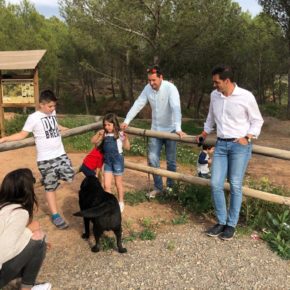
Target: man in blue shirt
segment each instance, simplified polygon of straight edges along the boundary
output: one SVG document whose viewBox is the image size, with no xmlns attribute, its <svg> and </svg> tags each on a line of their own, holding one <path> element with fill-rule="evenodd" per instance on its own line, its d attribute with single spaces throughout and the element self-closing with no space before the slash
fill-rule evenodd
<svg viewBox="0 0 290 290">
<path fill-rule="evenodd" d="M 159 66 L 155 65 L 147 69 L 148 79 L 148 83 L 134 103 L 132 107 L 129 111 L 121 127 L 124 131 L 128 126 L 129 124 L 145 105 L 149 102 L 152 110 L 152 120 L 151 129 L 156 131 L 176 133 L 182 138 L 185 134 L 181 129 L 181 114 L 180 97 L 177 89 L 173 83 L 163 80 L 163 76 Z M 167 165 L 167 170 L 176 172 L 176 141 L 164 139 L 150 138 L 148 154 L 149 165 L 156 168 L 160 168 L 160 158 L 162 147 L 164 144 L 165 146 Z M 162 177 L 157 175 L 153 175 L 154 179 L 154 190 L 149 193 L 149 198 L 153 198 L 163 190 Z M 168 191 L 173 187 L 173 180 L 168 177 L 167 182 Z"/>
</svg>

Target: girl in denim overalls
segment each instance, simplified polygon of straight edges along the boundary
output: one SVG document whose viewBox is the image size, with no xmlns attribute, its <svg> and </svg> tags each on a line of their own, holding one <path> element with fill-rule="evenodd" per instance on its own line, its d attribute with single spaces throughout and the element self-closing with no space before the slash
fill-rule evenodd
<svg viewBox="0 0 290 290">
<path fill-rule="evenodd" d="M 118 120 L 116 115 L 112 113 L 104 115 L 103 124 L 103 129 L 98 132 L 103 139 L 102 145 L 102 149 L 104 156 L 104 190 L 107 192 L 111 192 L 111 186 L 113 177 L 114 175 L 115 184 L 117 189 L 121 213 L 124 209 L 124 193 L 122 176 L 124 171 L 124 164 L 123 149 L 130 150 L 130 144 L 127 135 L 123 132 L 121 132 Z"/>
</svg>

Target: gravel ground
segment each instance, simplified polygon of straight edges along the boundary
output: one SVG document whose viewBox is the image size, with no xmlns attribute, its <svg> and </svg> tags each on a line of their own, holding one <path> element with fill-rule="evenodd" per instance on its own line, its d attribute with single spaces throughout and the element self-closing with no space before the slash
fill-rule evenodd
<svg viewBox="0 0 290 290">
<path fill-rule="evenodd" d="M 47 281 L 53 285 L 52 290 L 63 289 L 82 290 L 96 289 L 100 290 L 155 289 L 276 289 L 290 289 L 290 261 L 283 260 L 269 249 L 266 243 L 260 240 L 254 240 L 245 235 L 238 235 L 231 241 L 226 242 L 216 238 L 207 237 L 203 232 L 208 224 L 205 220 L 191 220 L 185 225 L 171 225 L 171 219 L 175 215 L 169 205 L 163 205 L 156 202 L 146 202 L 138 206 L 126 207 L 123 221 L 125 237 L 129 227 L 134 228 L 141 218 L 151 217 L 154 222 L 158 222 L 161 226 L 157 228 L 157 238 L 152 241 L 145 241 L 137 240 L 125 243 L 128 253 L 120 254 L 115 250 L 96 253 L 91 253 L 89 243 L 81 239 L 82 220 L 71 215 L 78 210 L 78 203 L 77 194 L 82 177 L 77 175 L 75 182 L 61 187 L 57 195 L 59 205 L 70 225 L 69 230 L 61 231 L 54 228 L 49 219 L 42 188 L 38 190 L 40 209 L 36 217 L 40 222 L 48 237 L 52 247 L 48 252 L 42 268 L 38 278 L 38 282 Z M 133 173 L 127 170 L 125 182 L 126 190 L 143 186 L 146 175 L 137 172 Z M 37 174 L 37 170 L 31 164 L 32 149 L 26 148 L 13 151 L 15 161 L 19 160 L 23 166 L 31 166 Z M 70 154 L 74 164 L 79 164 L 84 154 Z M 8 153 L 2 152 L 2 159 L 12 160 Z M 10 285 L 2 290 L 18 289 Z M 3 168 L 2 177 L 6 173 Z"/>
<path fill-rule="evenodd" d="M 115 249 L 104 252 L 92 253 L 89 248 L 89 244 L 79 238 L 77 244 L 70 239 L 79 236 L 79 232 L 70 230 L 70 235 L 57 234 L 58 245 L 48 251 L 45 263 L 39 276 L 39 281 L 48 281 L 52 283 L 54 289 L 141 289 L 285 289 L 290 289 L 290 263 L 280 258 L 269 250 L 266 244 L 260 240 L 256 241 L 244 236 L 237 235 L 232 241 L 223 241 L 218 238 L 211 238 L 204 235 L 204 226 L 191 222 L 185 225 L 168 227 L 168 232 L 159 233 L 154 241 L 146 241 L 136 240 L 125 244 L 128 250 L 128 254 L 119 254 Z"/>
</svg>

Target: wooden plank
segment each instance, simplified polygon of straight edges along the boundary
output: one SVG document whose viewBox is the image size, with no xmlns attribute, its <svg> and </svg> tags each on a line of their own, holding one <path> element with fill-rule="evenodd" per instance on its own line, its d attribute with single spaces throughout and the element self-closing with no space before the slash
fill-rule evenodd
<svg viewBox="0 0 290 290">
<path fill-rule="evenodd" d="M 43 56 L 46 52 L 46 50 L 23 50 L 21 51 L 0 51 L 0 69 L 5 70 L 17 70 L 30 69 L 34 69 L 37 65 Z"/>
<path fill-rule="evenodd" d="M 62 137 L 64 138 L 81 134 L 97 129 L 101 128 L 102 126 L 102 122 L 98 122 L 90 124 L 74 128 L 61 132 Z M 15 141 L 7 142 L 0 144 L 0 152 L 6 151 L 13 150 L 30 146 L 33 146 L 35 143 L 33 136 L 20 141 Z"/>
<path fill-rule="evenodd" d="M 33 79 L 34 85 L 34 95 L 35 105 L 35 109 L 36 111 L 39 107 L 39 82 L 38 71 L 38 67 L 36 67 L 34 71 L 34 75 Z"/>
<path fill-rule="evenodd" d="M 30 104 L 24 103 L 26 104 L 18 103 L 11 103 L 7 104 L 2 104 L 2 107 L 5 108 L 16 108 L 31 107 L 35 107 L 35 104 L 33 103 L 28 103 Z"/>
<path fill-rule="evenodd" d="M 5 132 L 4 115 L 3 98 L 2 89 L 2 73 L 0 70 L 0 127 L 1 137 L 4 137 L 5 136 Z"/>
<path fill-rule="evenodd" d="M 125 160 L 125 167 L 131 169 L 139 171 L 158 175 L 171 178 L 177 180 L 193 184 L 196 184 L 204 186 L 210 186 L 210 180 L 198 177 L 179 173 L 165 170 L 164 169 L 156 168 L 136 163 L 130 162 Z M 246 196 L 255 198 L 274 203 L 290 206 L 290 197 L 282 196 L 269 193 L 253 189 L 247 187 L 243 187 L 243 194 Z M 225 182 L 224 187 L 228 192 L 230 189 L 230 184 Z"/>
<path fill-rule="evenodd" d="M 159 132 L 151 130 L 148 130 L 131 127 L 128 127 L 126 130 L 127 133 L 134 135 L 160 138 L 164 138 L 190 144 L 196 144 L 195 136 L 189 135 L 186 137 L 181 139 L 178 135 L 173 133 Z M 257 145 L 253 145 L 253 153 L 266 156 L 287 160 L 290 160 L 290 151 L 284 150 L 268 147 Z M 98 129 L 102 128 L 102 121 L 93 123 L 64 131 L 62 134 L 63 137 L 67 137 L 85 133 L 89 131 Z M 6 144 L 0 144 L 0 151 L 14 150 L 13 149 L 25 147 L 31 145 L 26 145 L 22 146 L 23 139 L 22 141 L 9 142 L 10 145 Z M 208 138 L 206 143 L 215 145 L 215 139 Z"/>
<path fill-rule="evenodd" d="M 174 140 L 185 143 L 197 144 L 196 139 L 195 141 L 196 136 L 187 135 L 187 136 L 181 139 L 177 134 L 163 132 L 159 132 L 151 130 L 140 129 L 138 128 L 128 127 L 126 130 L 127 133 L 139 136 L 143 136 L 160 138 L 164 138 L 172 140 Z M 253 153 L 266 156 L 282 159 L 286 160 L 290 160 L 290 151 L 274 148 L 257 145 L 253 144 Z M 215 145 L 216 139 L 211 137 L 206 139 L 206 144 Z"/>
</svg>

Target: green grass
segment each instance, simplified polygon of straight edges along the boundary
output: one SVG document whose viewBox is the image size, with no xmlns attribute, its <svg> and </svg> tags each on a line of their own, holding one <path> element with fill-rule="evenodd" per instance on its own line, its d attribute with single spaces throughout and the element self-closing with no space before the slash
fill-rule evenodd
<svg viewBox="0 0 290 290">
<path fill-rule="evenodd" d="M 153 230 L 146 228 L 139 234 L 139 238 L 142 240 L 154 240 L 156 238 L 156 234 Z"/>
<path fill-rule="evenodd" d="M 176 247 L 175 242 L 170 240 L 170 241 L 167 242 L 166 249 L 170 251 L 173 251 L 175 248 Z"/>
<path fill-rule="evenodd" d="M 196 123 L 198 122 L 190 120 L 188 121 L 183 121 L 182 124 L 182 130 L 186 133 L 190 135 L 197 135 L 201 133 L 203 129 L 203 127 L 199 126 L 201 125 Z"/>
<path fill-rule="evenodd" d="M 138 239 L 139 235 L 139 233 L 134 231 L 130 231 L 128 236 L 127 236 L 123 238 L 124 243 L 131 242 L 132 242 Z"/>
<path fill-rule="evenodd" d="M 186 224 L 188 221 L 189 216 L 188 215 L 184 210 L 181 214 L 173 219 L 172 218 L 172 223 L 173 225 L 177 225 Z"/>
<path fill-rule="evenodd" d="M 146 192 L 144 191 L 135 191 L 131 192 L 126 192 L 125 195 L 125 203 L 129 204 L 130 206 L 137 205 L 146 201 L 147 201 L 146 194 Z"/>
<path fill-rule="evenodd" d="M 91 150 L 93 146 L 92 145 L 90 141 L 91 137 L 96 133 L 92 131 L 93 132 L 88 132 L 83 134 L 65 138 L 63 138 L 63 143 L 67 152 L 87 152 Z M 92 123 L 94 123 L 94 117 L 90 116 L 84 116 L 80 118 L 75 117 L 71 116 L 72 117 L 69 116 L 59 120 L 59 124 L 65 127 L 72 128 L 73 128 L 85 125 Z"/>
<path fill-rule="evenodd" d="M 152 228 L 153 226 L 153 222 L 151 217 L 144 217 L 140 222 L 143 227 L 146 228 Z"/>
<path fill-rule="evenodd" d="M 101 241 L 100 239 L 101 246 L 103 250 L 103 251 L 107 251 L 115 248 L 116 241 L 115 238 L 106 236 L 104 236 L 106 235 L 102 236 Z"/>
<path fill-rule="evenodd" d="M 4 124 L 5 126 L 5 131 L 6 135 L 10 135 L 18 132 L 21 131 L 28 116 L 29 115 L 23 114 L 16 114 L 14 118 L 8 121 L 9 120 L 5 120 Z"/>
<path fill-rule="evenodd" d="M 177 182 L 172 192 L 173 193 L 167 193 L 161 198 L 168 201 L 175 201 L 188 210 L 193 213 L 202 214 L 200 213 L 205 213 L 209 214 L 213 213 L 213 207 L 211 199 L 211 192 L 210 187 L 206 186 L 195 185 L 181 182 Z"/>
</svg>

